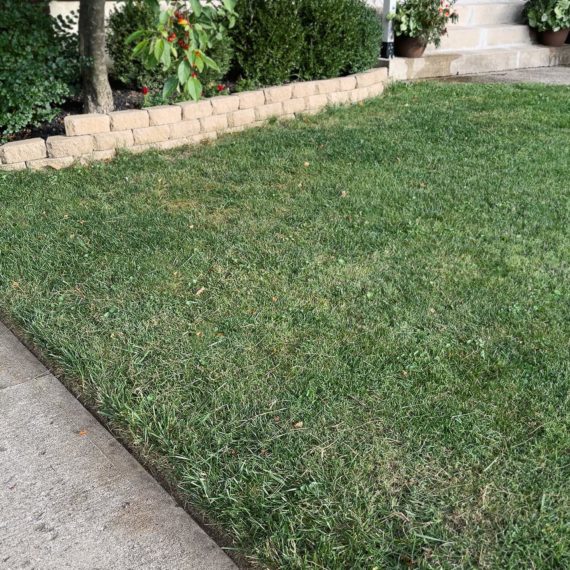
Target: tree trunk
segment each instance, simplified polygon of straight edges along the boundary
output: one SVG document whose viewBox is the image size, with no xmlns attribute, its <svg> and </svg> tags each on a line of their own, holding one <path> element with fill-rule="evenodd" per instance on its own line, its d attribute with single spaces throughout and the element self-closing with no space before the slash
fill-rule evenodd
<svg viewBox="0 0 570 570">
<path fill-rule="evenodd" d="M 80 55 L 82 59 L 82 83 L 84 110 L 87 113 L 106 113 L 114 110 L 113 97 L 108 78 L 106 61 L 105 22 L 105 0 L 80 0 L 79 25 Z"/>
</svg>

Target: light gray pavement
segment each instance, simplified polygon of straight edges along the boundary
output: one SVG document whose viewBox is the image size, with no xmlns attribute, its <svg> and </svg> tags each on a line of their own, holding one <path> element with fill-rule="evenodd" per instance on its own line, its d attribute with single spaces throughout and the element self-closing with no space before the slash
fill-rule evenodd
<svg viewBox="0 0 570 570">
<path fill-rule="evenodd" d="M 570 85 L 570 66 L 560 66 L 556 67 L 545 67 L 496 72 L 484 74 L 457 76 L 445 79 L 452 82 L 473 83 L 536 83 L 558 85 Z"/>
<path fill-rule="evenodd" d="M 228 557 L 142 467 L 24 346 L 0 322 L 0 570 L 50 570 L 165 569 L 227 570 L 237 568 Z"/>
</svg>

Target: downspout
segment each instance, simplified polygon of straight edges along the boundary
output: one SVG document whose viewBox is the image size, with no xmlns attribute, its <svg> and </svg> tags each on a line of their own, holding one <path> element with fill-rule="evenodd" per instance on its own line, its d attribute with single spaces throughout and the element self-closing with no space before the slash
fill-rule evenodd
<svg viewBox="0 0 570 570">
<path fill-rule="evenodd" d="M 391 59 L 395 57 L 394 46 L 394 40 L 393 23 L 386 18 L 387 14 L 396 10 L 396 0 L 384 0 L 383 5 L 382 19 L 383 23 L 381 54 L 381 57 L 387 59 Z"/>
</svg>

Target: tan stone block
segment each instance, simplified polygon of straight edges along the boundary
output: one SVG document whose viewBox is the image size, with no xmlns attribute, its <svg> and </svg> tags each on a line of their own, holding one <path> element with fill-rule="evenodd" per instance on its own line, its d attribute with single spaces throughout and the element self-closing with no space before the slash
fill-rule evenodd
<svg viewBox="0 0 570 570">
<path fill-rule="evenodd" d="M 179 139 L 188 137 L 199 133 L 201 129 L 201 125 L 198 119 L 182 121 L 181 122 L 170 125 L 170 139 Z"/>
<path fill-rule="evenodd" d="M 350 75 L 348 76 L 339 78 L 338 81 L 339 81 L 339 85 L 340 91 L 348 91 L 356 88 L 356 76 L 354 75 Z"/>
<path fill-rule="evenodd" d="M 93 135 L 94 141 L 94 151 L 105 151 L 118 148 L 122 148 L 134 145 L 134 138 L 131 130 L 126 130 L 122 131 L 115 131 L 108 133 L 101 133 Z"/>
<path fill-rule="evenodd" d="M 134 154 L 139 154 L 155 148 L 155 144 L 140 144 L 142 145 L 137 145 L 130 147 L 128 147 L 128 151 Z"/>
<path fill-rule="evenodd" d="M 205 142 L 210 141 L 216 140 L 218 136 L 216 132 L 210 131 L 212 132 L 203 133 L 189 137 L 189 141 L 193 144 L 197 144 Z"/>
<path fill-rule="evenodd" d="M 0 172 L 3 171 L 15 171 L 22 170 L 26 168 L 26 163 L 24 162 L 15 162 L 17 163 L 4 164 L 0 164 Z"/>
<path fill-rule="evenodd" d="M 378 83 L 368 87 L 368 93 L 367 98 L 373 98 L 378 96 L 382 94 L 384 90 L 385 86 L 383 83 Z"/>
<path fill-rule="evenodd" d="M 160 125 L 158 126 L 152 126 L 144 128 L 134 129 L 133 132 L 134 142 L 136 146 L 164 141 L 168 139 L 170 134 L 170 125 Z"/>
<path fill-rule="evenodd" d="M 338 92 L 330 93 L 327 95 L 329 104 L 334 105 L 341 105 L 346 104 L 350 102 L 350 91 L 340 91 Z"/>
<path fill-rule="evenodd" d="M 231 96 L 218 96 L 210 99 L 214 115 L 215 114 L 225 114 L 239 109 L 239 105 L 240 101 L 239 98 Z"/>
<path fill-rule="evenodd" d="M 292 98 L 302 98 L 317 94 L 317 87 L 315 81 L 309 81 L 307 82 L 300 82 L 292 84 Z"/>
<path fill-rule="evenodd" d="M 228 127 L 227 115 L 213 115 L 213 116 L 201 118 L 200 120 L 202 132 L 218 132 L 222 131 Z"/>
<path fill-rule="evenodd" d="M 178 122 L 182 120 L 182 111 L 179 105 L 162 105 L 164 106 L 149 107 L 147 110 L 150 122 L 150 126 L 155 126 L 171 124 Z"/>
<path fill-rule="evenodd" d="M 228 124 L 230 128 L 240 127 L 255 122 L 256 118 L 255 110 L 252 108 L 233 112 L 228 115 Z"/>
<path fill-rule="evenodd" d="M 109 113 L 111 128 L 112 131 L 122 131 L 137 128 L 149 127 L 149 116 L 147 110 L 125 110 L 123 111 L 118 111 Z"/>
<path fill-rule="evenodd" d="M 313 95 L 306 98 L 306 106 L 308 110 L 319 110 L 323 108 L 328 104 L 328 100 L 327 95 Z"/>
<path fill-rule="evenodd" d="M 229 134 L 233 133 L 242 132 L 248 129 L 249 127 L 249 125 L 240 125 L 242 126 L 232 127 L 228 128 L 225 132 Z"/>
<path fill-rule="evenodd" d="M 46 144 L 49 158 L 75 157 L 93 153 L 93 136 L 89 135 L 83 135 L 74 137 L 62 136 L 56 136 L 48 137 Z"/>
<path fill-rule="evenodd" d="M 265 100 L 265 93 L 263 90 L 243 92 L 231 96 L 239 98 L 239 109 L 249 109 L 264 105 L 266 101 Z"/>
<path fill-rule="evenodd" d="M 356 89 L 350 92 L 350 99 L 352 103 L 357 103 L 367 98 L 368 97 L 369 89 L 368 87 L 366 87 L 362 88 Z"/>
<path fill-rule="evenodd" d="M 67 157 L 53 158 L 47 158 L 29 161 L 26 162 L 27 168 L 31 170 L 39 170 L 49 168 L 57 170 L 71 166 L 74 162 L 74 157 L 66 156 Z"/>
<path fill-rule="evenodd" d="M 267 104 L 279 103 L 286 100 L 290 99 L 292 96 L 292 85 L 281 85 L 283 86 L 271 87 L 264 90 L 265 96 L 265 100 Z"/>
<path fill-rule="evenodd" d="M 67 136 L 79 136 L 110 131 L 110 117 L 105 114 L 96 114 L 73 115 L 69 115 L 64 118 L 65 131 Z"/>
<path fill-rule="evenodd" d="M 30 160 L 45 158 L 47 156 L 46 149 L 46 145 L 44 140 L 40 138 L 36 138 L 19 141 L 8 142 L 0 147 L 0 162 L 8 164 L 23 162 Z"/>
<path fill-rule="evenodd" d="M 316 81 L 317 89 L 317 94 L 328 94 L 334 92 L 340 91 L 340 84 L 338 78 Z"/>
<path fill-rule="evenodd" d="M 270 104 L 267 104 L 263 106 L 255 108 L 256 120 L 261 121 L 266 120 L 270 118 L 279 116 L 283 114 L 283 107 L 282 103 L 274 103 Z"/>
<path fill-rule="evenodd" d="M 388 69 L 384 67 L 385 68 L 376 68 L 356 75 L 357 86 L 358 88 L 367 87 L 374 84 L 386 81 L 388 74 Z"/>
<path fill-rule="evenodd" d="M 156 149 L 165 150 L 169 150 L 175 148 L 183 146 L 187 144 L 187 138 L 179 138 L 177 139 L 173 139 L 161 142 L 154 145 Z"/>
<path fill-rule="evenodd" d="M 91 156 L 92 160 L 97 161 L 106 161 L 110 160 L 116 156 L 116 150 L 114 149 L 108 149 L 106 150 L 94 151 Z"/>
<path fill-rule="evenodd" d="M 305 98 L 295 98 L 297 99 L 292 99 L 283 102 L 283 111 L 285 114 L 298 113 L 303 112 L 306 108 L 306 102 Z"/>
<path fill-rule="evenodd" d="M 198 119 L 212 115 L 213 109 L 210 100 L 205 100 L 201 101 L 189 101 L 176 104 L 181 108 L 182 112 L 183 119 L 186 120 Z"/>
</svg>

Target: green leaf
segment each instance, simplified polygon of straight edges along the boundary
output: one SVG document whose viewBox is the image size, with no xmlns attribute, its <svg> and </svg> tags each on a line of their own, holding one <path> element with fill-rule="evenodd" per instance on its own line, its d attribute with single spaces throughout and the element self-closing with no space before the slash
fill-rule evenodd
<svg viewBox="0 0 570 570">
<path fill-rule="evenodd" d="M 190 77 L 191 73 L 191 69 L 189 63 L 185 60 L 180 62 L 177 73 L 180 84 L 185 85 Z"/>
<path fill-rule="evenodd" d="M 163 88 L 163 99 L 168 99 L 174 92 L 178 86 L 178 78 L 174 76 L 167 79 Z"/>
<path fill-rule="evenodd" d="M 217 71 L 221 71 L 217 63 L 212 59 L 204 54 L 203 53 L 202 58 L 204 62 L 208 67 Z"/>
<path fill-rule="evenodd" d="M 235 8 L 236 2 L 236 0 L 223 0 L 223 4 L 226 9 L 231 12 L 233 12 Z"/>
<path fill-rule="evenodd" d="M 137 56 L 139 53 L 143 51 L 148 44 L 148 41 L 146 38 L 137 44 L 133 50 L 133 56 Z"/>
<path fill-rule="evenodd" d="M 159 23 L 162 25 L 166 24 L 170 15 L 168 11 L 164 10 L 166 11 L 161 11 L 159 18 Z"/>
<path fill-rule="evenodd" d="M 164 43 L 166 42 L 162 39 L 161 38 L 157 39 L 154 45 L 154 51 L 153 49 L 154 56 L 158 62 L 159 60 L 160 62 L 164 48 Z"/>
<path fill-rule="evenodd" d="M 190 77 L 186 85 L 187 90 L 193 100 L 198 100 L 201 96 L 203 87 L 200 81 L 195 77 Z"/>
<path fill-rule="evenodd" d="M 166 43 L 166 49 L 163 49 L 161 60 L 165 70 L 166 70 L 170 67 L 171 61 L 171 55 L 170 44 Z"/>
<path fill-rule="evenodd" d="M 145 32 L 144 30 L 137 30 L 131 34 L 125 39 L 125 43 L 130 43 L 136 39 L 137 39 L 142 36 Z"/>
<path fill-rule="evenodd" d="M 201 17 L 200 16 L 202 12 L 202 8 L 200 2 L 200 0 L 190 0 L 191 5 L 193 11 L 196 16 L 197 17 Z"/>
</svg>

